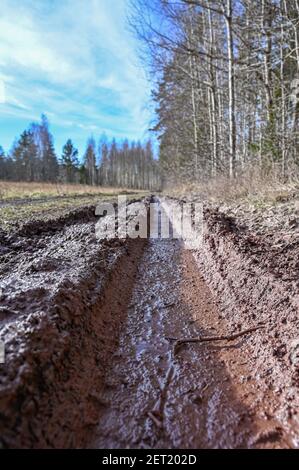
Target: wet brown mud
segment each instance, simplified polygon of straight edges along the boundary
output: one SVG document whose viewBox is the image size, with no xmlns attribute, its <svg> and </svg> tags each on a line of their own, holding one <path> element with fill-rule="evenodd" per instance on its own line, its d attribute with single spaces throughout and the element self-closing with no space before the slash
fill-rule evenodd
<svg viewBox="0 0 299 470">
<path fill-rule="evenodd" d="M 299 448 L 299 422 L 298 418 L 299 400 L 298 388 L 299 364 L 299 327 L 298 304 L 298 286 L 290 275 L 298 257 L 298 245 L 290 243 L 284 232 L 276 230 L 258 233 L 247 228 L 243 223 L 220 212 L 207 210 L 205 214 L 205 222 L 202 249 L 194 254 L 199 268 L 215 297 L 222 318 L 226 321 L 229 328 L 247 328 L 262 323 L 264 327 L 262 334 L 252 335 L 247 341 L 243 350 L 248 374 L 244 379 L 255 385 L 251 398 L 263 423 L 272 421 L 277 423 L 275 428 L 259 438 L 257 442 L 269 442 L 270 447 L 275 438 L 279 441 L 279 434 L 287 446 Z M 238 355 L 231 362 L 232 376 L 236 375 L 235 366 L 238 362 Z"/>
<path fill-rule="evenodd" d="M 290 344 L 297 338 L 296 326 L 297 311 L 295 304 L 285 298 L 286 285 L 274 281 L 267 270 L 266 254 L 258 265 L 252 261 L 251 245 L 246 240 L 247 234 L 231 220 L 215 212 L 205 212 L 206 225 L 201 250 L 188 251 L 179 240 L 98 240 L 95 236 L 95 217 L 92 207 L 87 213 L 77 212 L 52 224 L 32 225 L 21 228 L 17 233 L 2 238 L 0 333 L 6 347 L 6 361 L 0 368 L 0 438 L 2 447 L 65 448 L 69 447 L 108 448 L 285 448 L 298 447 L 296 363 Z M 174 338 L 208 337 L 234 334 L 263 323 L 264 328 L 229 342 L 222 341 L 188 344 L 175 351 Z"/>
<path fill-rule="evenodd" d="M 174 356 L 171 338 L 176 337 L 212 336 L 239 330 L 230 328 L 223 318 L 204 280 L 200 275 L 192 253 L 184 250 L 179 241 L 153 241 L 147 249 L 138 268 L 138 281 L 134 288 L 126 326 L 120 337 L 120 345 L 114 355 L 110 371 L 106 377 L 104 395 L 107 405 L 101 416 L 92 447 L 109 448 L 221 448 L 288 447 L 279 424 L 274 420 L 263 414 L 255 402 L 263 397 L 256 390 L 256 381 L 250 378 L 246 363 L 247 358 L 244 348 L 249 338 L 241 338 L 230 344 L 187 344 Z M 255 335 L 263 334 L 258 331 Z"/>
<path fill-rule="evenodd" d="M 1 305 L 0 310 L 1 338 L 5 343 L 5 363 L 0 365 L 0 440 L 3 447 L 55 448 L 84 447 L 90 431 L 98 419 L 99 411 L 103 405 L 101 395 L 104 374 L 109 366 L 110 357 L 116 346 L 119 329 L 130 298 L 130 292 L 135 280 L 137 264 L 145 245 L 146 241 L 116 240 L 98 240 L 95 235 L 95 215 L 91 210 L 82 216 L 76 213 L 71 224 L 68 216 L 65 224 L 62 219 L 47 228 L 42 223 L 42 233 L 38 223 L 33 227 L 25 227 L 19 232 L 2 239 L 3 257 L 1 267 Z M 24 236 L 24 230 L 31 235 Z"/>
<path fill-rule="evenodd" d="M 250 415 L 237 396 L 224 364 L 218 356 L 216 347 L 205 345 L 194 345 L 186 347 L 173 357 L 171 337 L 192 336 L 204 333 L 214 332 L 213 327 L 209 328 L 205 318 L 210 314 L 218 322 L 218 314 L 210 293 L 203 280 L 199 278 L 195 264 L 191 254 L 183 251 L 179 242 L 165 241 L 151 242 L 144 255 L 138 269 L 138 281 L 134 289 L 125 329 L 121 333 L 119 346 L 114 355 L 111 368 L 106 377 L 104 395 L 107 405 L 101 416 L 93 445 L 102 448 L 129 447 L 174 448 L 233 447 L 246 446 L 254 426 Z M 161 397 L 161 389 L 172 367 L 167 389 L 158 413 L 155 413 L 155 406 Z"/>
</svg>

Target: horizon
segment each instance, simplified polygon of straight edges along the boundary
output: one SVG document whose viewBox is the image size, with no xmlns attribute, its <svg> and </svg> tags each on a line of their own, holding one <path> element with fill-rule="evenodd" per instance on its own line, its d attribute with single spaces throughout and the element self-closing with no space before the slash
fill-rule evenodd
<svg viewBox="0 0 299 470">
<path fill-rule="evenodd" d="M 2 148 L 6 157 L 9 157 L 18 143 L 20 138 L 25 131 L 32 131 L 31 126 L 38 124 L 40 124 L 43 116 L 45 117 L 49 125 L 49 130 L 52 137 L 56 155 L 58 162 L 62 153 L 63 153 L 64 147 L 70 140 L 73 144 L 74 148 L 78 150 L 78 158 L 81 163 L 84 161 L 84 156 L 91 140 L 94 140 L 97 157 L 99 152 L 99 146 L 101 143 L 105 143 L 109 150 L 113 142 L 115 142 L 118 149 L 121 149 L 122 145 L 127 142 L 130 148 L 139 144 L 143 147 L 148 142 L 150 142 L 152 146 L 153 156 L 156 161 L 158 158 L 158 153 L 157 143 L 154 137 L 149 134 L 142 139 L 129 139 L 126 137 L 117 140 L 114 136 L 108 137 L 105 132 L 100 135 L 96 136 L 94 134 L 90 134 L 85 141 L 85 147 L 82 143 L 82 151 L 81 151 L 72 137 L 68 137 L 62 145 L 61 149 L 57 151 L 57 146 L 55 143 L 55 136 L 52 131 L 50 123 L 46 114 L 42 113 L 39 120 L 33 121 L 28 124 L 12 142 L 9 148 L 7 149 L 0 143 L 0 148 Z"/>
</svg>

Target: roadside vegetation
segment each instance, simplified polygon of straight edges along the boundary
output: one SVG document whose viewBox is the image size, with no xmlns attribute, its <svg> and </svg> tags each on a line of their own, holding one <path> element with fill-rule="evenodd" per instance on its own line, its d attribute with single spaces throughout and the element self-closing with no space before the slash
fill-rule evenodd
<svg viewBox="0 0 299 470">
<path fill-rule="evenodd" d="M 35 199 L 55 197 L 65 197 L 108 196 L 114 196 L 121 193 L 124 194 L 129 194 L 143 192 L 138 190 L 129 190 L 121 188 L 104 187 L 76 184 L 53 183 L 31 182 L 16 182 L 0 181 L 0 201 L 7 201 L 17 199 Z"/>
<path fill-rule="evenodd" d="M 200 189 L 208 184 L 220 191 L 224 180 L 228 186 L 254 191 L 255 181 L 250 176 L 253 172 L 259 181 L 272 180 L 272 186 L 299 179 L 299 41 L 298 30 L 299 4 L 297 0 L 280 1 L 274 0 L 132 0 L 131 26 L 140 41 L 142 57 L 152 79 L 156 118 L 153 128 L 160 142 L 160 163 L 164 178 L 171 187 L 194 184 Z"/>
<path fill-rule="evenodd" d="M 207 203 L 218 204 L 222 203 L 238 204 L 243 201 L 261 207 L 265 204 L 273 204 L 286 202 L 294 199 L 299 198 L 299 184 L 296 180 L 284 182 L 278 177 L 276 177 L 272 174 L 267 177 L 261 175 L 256 172 L 252 172 L 245 175 L 241 176 L 233 183 L 225 176 L 204 182 L 199 185 L 195 183 L 189 184 L 182 184 L 174 186 L 170 186 L 164 189 L 164 194 L 174 197 L 188 198 L 193 200 L 199 198 Z"/>
</svg>

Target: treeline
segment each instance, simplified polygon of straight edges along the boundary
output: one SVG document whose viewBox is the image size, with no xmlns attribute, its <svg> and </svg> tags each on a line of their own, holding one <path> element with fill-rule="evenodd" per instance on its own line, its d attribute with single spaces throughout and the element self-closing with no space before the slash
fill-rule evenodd
<svg viewBox="0 0 299 470">
<path fill-rule="evenodd" d="M 44 114 L 40 123 L 33 123 L 23 132 L 18 140 L 14 143 L 11 151 L 6 155 L 0 146 L 0 180 L 77 183 L 93 185 L 124 187 L 139 189 L 160 189 L 160 181 L 158 163 L 154 158 L 152 145 L 150 140 L 143 145 L 139 142 L 130 143 L 126 140 L 119 146 L 114 139 L 110 143 L 104 137 L 97 143 L 93 137 L 88 140 L 85 153 L 80 159 L 78 150 L 70 139 L 64 145 L 61 156 L 57 156 L 55 152 L 53 137 L 49 129 L 49 122 Z"/>
<path fill-rule="evenodd" d="M 157 121 L 154 130 L 158 134 L 160 142 L 160 159 L 167 176 L 177 180 L 207 179 L 219 175 L 226 175 L 233 178 L 252 168 L 266 174 L 274 170 L 284 179 L 298 173 L 299 157 L 299 0 L 132 0 L 132 11 L 131 24 L 142 42 L 144 57 L 150 68 L 155 83 L 153 97 L 156 104 Z"/>
</svg>

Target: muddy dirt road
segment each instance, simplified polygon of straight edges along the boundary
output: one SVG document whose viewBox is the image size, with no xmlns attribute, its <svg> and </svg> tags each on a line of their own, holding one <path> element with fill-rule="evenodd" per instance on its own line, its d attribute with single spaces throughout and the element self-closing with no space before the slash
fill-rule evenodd
<svg viewBox="0 0 299 470">
<path fill-rule="evenodd" d="M 138 268 L 138 280 L 134 288 L 128 315 L 120 336 L 120 345 L 113 357 L 111 368 L 106 377 L 103 397 L 107 405 L 101 416 L 94 443 L 95 447 L 108 448 L 121 447 L 197 448 L 212 447 L 217 448 L 246 446 L 254 433 L 255 426 L 250 412 L 242 402 L 242 393 L 237 384 L 233 384 L 227 368 L 229 364 L 221 359 L 218 346 L 198 345 L 187 346 L 174 356 L 172 337 L 211 336 L 224 330 L 209 290 L 199 275 L 192 254 L 186 252 L 178 241 L 153 241 L 146 249 Z M 230 347 L 235 352 L 241 348 L 241 342 Z"/>
<path fill-rule="evenodd" d="M 75 212 L 51 225 L 31 223 L 12 235 L 1 234 L 1 338 L 5 343 L 5 364 L 0 365 L 0 438 L 2 447 L 66 448 L 71 447 L 106 448 L 289 448 L 298 446 L 297 391 L 297 363 L 294 358 L 297 318 L 297 311 L 293 303 L 285 304 L 285 291 L 259 267 L 255 274 L 250 251 L 245 254 L 243 232 L 222 215 L 206 212 L 206 230 L 201 250 L 188 251 L 180 240 L 98 240 L 95 235 L 95 209 Z M 176 340 L 181 338 L 230 336 L 260 326 L 264 327 L 230 341 L 209 341 L 202 343 L 186 343 L 177 348 Z M 264 292 L 266 284 L 275 295 L 273 302 Z M 250 280 L 244 283 L 242 276 Z"/>
</svg>

